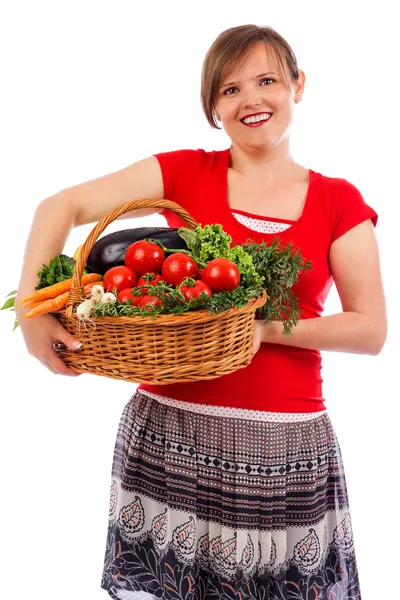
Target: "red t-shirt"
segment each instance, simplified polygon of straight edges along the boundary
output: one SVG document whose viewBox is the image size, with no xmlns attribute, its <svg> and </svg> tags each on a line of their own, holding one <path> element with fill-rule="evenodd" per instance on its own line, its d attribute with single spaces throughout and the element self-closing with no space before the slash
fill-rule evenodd
<svg viewBox="0 0 400 600">
<path fill-rule="evenodd" d="M 378 215 L 364 200 L 358 189 L 345 179 L 328 177 L 310 169 L 310 182 L 302 216 L 283 232 L 270 234 L 257 232 L 238 222 L 232 214 L 227 197 L 227 179 L 230 154 L 230 149 L 210 152 L 199 149 L 173 151 L 155 155 L 161 166 L 164 185 L 164 197 L 182 206 L 202 225 L 220 223 L 236 244 L 244 243 L 249 238 L 258 243 L 264 240 L 268 244 L 278 235 L 283 245 L 292 240 L 295 247 L 300 249 L 304 260 L 312 261 L 312 270 L 301 274 L 292 290 L 299 300 L 301 319 L 320 317 L 333 280 L 329 265 L 329 249 L 333 241 L 358 224 L 370 217 L 375 227 Z M 277 344 L 263 343 L 249 365 L 245 368 L 213 380 L 165 385 L 140 385 L 139 389 L 184 401 L 249 409 L 279 412 L 317 412 L 325 409 L 322 387 L 321 366 L 321 355 L 319 351 Z M 182 220 L 170 211 L 163 211 L 170 227 L 183 226 Z"/>
</svg>

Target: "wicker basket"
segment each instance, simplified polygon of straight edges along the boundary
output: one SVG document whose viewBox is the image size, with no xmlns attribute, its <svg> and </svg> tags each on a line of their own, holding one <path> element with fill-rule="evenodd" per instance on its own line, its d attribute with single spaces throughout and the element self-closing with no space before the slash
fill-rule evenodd
<svg viewBox="0 0 400 600">
<path fill-rule="evenodd" d="M 75 308 L 84 298 L 81 278 L 87 259 L 96 240 L 110 223 L 126 212 L 148 207 L 169 209 L 178 215 L 189 229 L 194 229 L 197 223 L 184 209 L 175 203 L 164 199 L 146 199 L 126 203 L 110 212 L 95 226 L 82 247 L 74 270 L 72 287 L 66 309 L 55 313 L 67 331 L 78 337 L 82 344 L 81 349 L 73 352 L 60 343 L 54 345 L 57 354 L 75 372 L 95 374 L 137 383 L 165 384 L 218 378 L 248 365 L 251 360 L 255 313 L 267 300 L 265 292 L 259 297 L 252 299 L 244 308 L 230 309 L 221 313 L 211 313 L 207 310 L 199 310 L 178 315 L 137 316 L 127 317 L 93 317 L 93 325 L 78 324 Z"/>
</svg>

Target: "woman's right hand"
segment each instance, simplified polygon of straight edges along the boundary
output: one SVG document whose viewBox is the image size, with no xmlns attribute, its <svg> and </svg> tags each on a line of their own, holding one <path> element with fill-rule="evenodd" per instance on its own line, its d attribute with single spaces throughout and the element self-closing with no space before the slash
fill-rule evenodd
<svg viewBox="0 0 400 600">
<path fill-rule="evenodd" d="M 24 340 L 29 353 L 37 359 L 54 374 L 58 374 L 75 377 L 81 374 L 76 373 L 65 364 L 58 356 L 52 345 L 57 342 L 63 342 L 70 350 L 78 350 L 73 344 L 80 344 L 77 339 L 67 331 L 53 315 L 49 314 L 25 320 L 21 314 L 17 314 Z"/>
</svg>

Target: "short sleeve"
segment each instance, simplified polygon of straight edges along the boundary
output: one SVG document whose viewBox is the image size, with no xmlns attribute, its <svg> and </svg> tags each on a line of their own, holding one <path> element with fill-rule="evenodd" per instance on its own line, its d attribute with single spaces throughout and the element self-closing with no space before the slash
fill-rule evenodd
<svg viewBox="0 0 400 600">
<path fill-rule="evenodd" d="M 195 172 L 199 169 L 201 161 L 201 154 L 204 150 L 185 149 L 174 151 L 154 154 L 160 165 L 163 179 L 164 189 L 164 198 L 181 204 L 189 190 L 192 183 Z"/>
<path fill-rule="evenodd" d="M 348 231 L 365 220 L 371 219 L 373 226 L 376 227 L 378 216 L 375 210 L 366 203 L 361 193 L 356 186 L 344 179 L 335 180 L 340 183 L 338 187 L 335 191 L 335 200 L 333 204 L 332 227 L 332 243 Z"/>
<path fill-rule="evenodd" d="M 191 213 L 193 201 L 193 188 L 196 184 L 202 165 L 202 158 L 204 154 L 204 150 L 185 149 L 154 154 L 158 161 L 161 169 L 164 188 L 164 198 L 173 201 L 181 206 Z M 170 227 L 179 227 L 183 225 L 182 220 L 176 214 L 169 210 L 165 209 L 161 214 L 166 218 L 167 222 Z"/>
</svg>

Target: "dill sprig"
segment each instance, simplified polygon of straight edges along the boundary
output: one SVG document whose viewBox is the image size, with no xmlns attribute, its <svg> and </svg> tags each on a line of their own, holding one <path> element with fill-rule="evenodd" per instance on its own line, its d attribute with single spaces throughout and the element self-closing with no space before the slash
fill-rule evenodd
<svg viewBox="0 0 400 600">
<path fill-rule="evenodd" d="M 283 321 L 284 332 L 288 337 L 292 328 L 297 324 L 300 317 L 300 311 L 297 298 L 291 289 L 297 281 L 301 271 L 309 271 L 312 267 L 312 261 L 304 261 L 299 249 L 295 249 L 292 240 L 284 247 L 278 238 L 274 238 L 269 247 L 264 241 L 258 244 L 248 239 L 243 247 L 252 257 L 254 265 L 258 274 L 264 277 L 262 285 L 268 296 L 267 301 L 257 314 L 268 322 Z"/>
<path fill-rule="evenodd" d="M 169 314 L 180 315 L 186 312 L 201 309 L 207 309 L 211 312 L 221 312 L 230 308 L 245 306 L 250 299 L 254 297 L 259 296 L 262 290 L 260 286 L 255 286 L 247 289 L 240 286 L 234 290 L 226 292 L 220 292 L 210 297 L 203 292 L 198 298 L 186 300 L 179 288 L 168 285 L 161 281 L 148 289 L 148 295 L 161 299 L 161 306 L 149 305 L 147 307 L 133 306 L 128 302 L 121 302 L 117 299 L 116 304 L 106 303 L 99 303 L 94 305 L 92 313 L 95 317 L 116 316 L 133 316 L 137 315 L 148 316 L 156 316 L 160 314 Z"/>
</svg>

